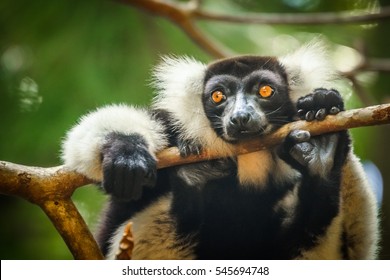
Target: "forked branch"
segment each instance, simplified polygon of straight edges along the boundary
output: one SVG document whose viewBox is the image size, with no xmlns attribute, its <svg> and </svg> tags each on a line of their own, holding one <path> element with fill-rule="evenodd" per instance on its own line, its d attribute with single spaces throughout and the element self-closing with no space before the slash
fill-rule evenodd
<svg viewBox="0 0 390 280">
<path fill-rule="evenodd" d="M 41 207 L 51 220 L 61 235 L 76 259 L 101 259 L 102 255 L 91 233 L 71 200 L 74 190 L 93 181 L 78 173 L 68 170 L 63 166 L 49 168 L 31 167 L 0 161 L 0 193 L 21 197 Z M 342 130 L 363 126 L 370 126 L 390 123 L 390 104 L 385 104 L 342 112 L 334 116 L 328 116 L 325 120 L 312 122 L 298 121 L 285 125 L 269 136 L 244 142 L 236 145 L 235 154 L 242 154 L 272 147 L 281 143 L 289 132 L 295 129 L 307 130 L 313 135 Z M 226 156 L 207 150 L 203 151 L 201 155 L 182 158 L 177 148 L 173 147 L 158 153 L 158 168 L 166 168 L 172 166 L 208 160 Z"/>
<path fill-rule="evenodd" d="M 216 58 L 223 58 L 231 55 L 232 51 L 219 43 L 215 39 L 211 40 L 206 34 L 197 27 L 196 22 L 201 20 L 240 24 L 259 24 L 282 25 L 301 25 L 340 24 L 359 24 L 373 22 L 390 18 L 390 7 L 380 7 L 377 11 L 371 12 L 363 10 L 361 11 L 355 11 L 318 13 L 296 13 L 292 14 L 288 13 L 242 13 L 233 15 L 231 14 L 222 14 L 204 10 L 201 6 L 199 1 L 194 0 L 186 2 L 163 0 L 117 0 L 153 14 L 167 18 L 179 27 L 198 45 Z"/>
</svg>

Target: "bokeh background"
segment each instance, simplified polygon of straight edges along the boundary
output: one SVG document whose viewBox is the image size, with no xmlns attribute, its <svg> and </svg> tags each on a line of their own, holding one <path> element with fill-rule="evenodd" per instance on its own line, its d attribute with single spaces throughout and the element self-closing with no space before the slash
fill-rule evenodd
<svg viewBox="0 0 390 280">
<path fill-rule="evenodd" d="M 176 26 L 167 20 L 141 11 L 116 1 L 26 0 L 1 0 L 0 8 L 0 160 L 28 165 L 48 167 L 61 164 L 59 155 L 61 139 L 81 115 L 102 105 L 121 102 L 147 106 L 153 94 L 148 81 L 152 67 L 163 54 L 189 55 L 207 63 L 212 57 L 196 45 Z M 356 49 L 364 50 L 367 57 L 389 59 L 390 25 L 389 19 L 374 23 L 339 25 L 280 25 L 280 26 L 202 22 L 198 25 L 210 36 L 239 54 L 280 55 L 292 50 L 320 34 L 330 43 L 334 59 L 341 71 L 347 71 L 361 60 Z M 71 255 L 61 238 L 45 215 L 38 207 L 18 198 L 0 195 L 0 259 L 72 259 Z M 344 0 L 336 1 L 314 0 L 277 0 L 273 1 L 241 0 L 233 1 L 209 0 L 202 3 L 205 9 L 223 13 L 256 12 L 278 12 L 300 13 L 348 11 L 352 14 L 358 9 L 377 11 L 379 6 L 390 5 L 390 1 L 364 0 Z M 390 132 L 389 126 L 353 129 L 355 151 L 363 160 L 373 162 L 382 173 L 384 184 L 383 200 L 381 208 L 382 224 L 382 240 L 381 259 L 390 259 Z M 95 186 L 86 186 L 77 190 L 72 198 L 90 227 L 94 228 L 105 197 Z M 371 102 L 376 104 L 390 102 L 390 81 L 388 72 L 363 72 L 357 76 L 363 91 L 367 92 Z M 351 88 L 346 87 L 342 90 L 348 98 L 348 108 L 356 108 L 364 105 Z"/>
</svg>

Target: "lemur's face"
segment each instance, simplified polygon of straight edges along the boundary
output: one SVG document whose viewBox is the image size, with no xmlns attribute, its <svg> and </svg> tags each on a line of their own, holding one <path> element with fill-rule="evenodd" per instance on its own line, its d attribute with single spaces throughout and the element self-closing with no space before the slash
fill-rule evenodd
<svg viewBox="0 0 390 280">
<path fill-rule="evenodd" d="M 210 65 L 206 74 L 203 98 L 203 103 L 206 114 L 213 128 L 220 137 L 229 142 L 235 142 L 242 139 L 267 134 L 284 124 L 291 121 L 295 113 L 294 107 L 289 97 L 287 77 L 284 70 L 275 58 L 267 57 L 244 57 L 246 56 L 220 61 L 214 64 Z"/>
</svg>

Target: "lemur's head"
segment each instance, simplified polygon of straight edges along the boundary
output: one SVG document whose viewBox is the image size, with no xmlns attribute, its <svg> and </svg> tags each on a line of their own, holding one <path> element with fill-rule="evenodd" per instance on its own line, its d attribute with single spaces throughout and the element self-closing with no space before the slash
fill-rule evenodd
<svg viewBox="0 0 390 280">
<path fill-rule="evenodd" d="M 176 130 L 180 138 L 191 141 L 196 141 L 206 146 L 222 146 L 246 138 L 269 133 L 276 128 L 290 121 L 295 112 L 295 101 L 301 96 L 308 94 L 314 89 L 320 87 L 333 87 L 336 75 L 333 67 L 330 63 L 326 50 L 321 42 L 313 42 L 306 45 L 289 55 L 282 57 L 244 56 L 221 60 L 208 65 L 187 57 L 165 57 L 160 65 L 155 68 L 153 84 L 157 90 L 157 94 L 153 104 L 154 108 L 168 112 L 171 117 Z"/>
<path fill-rule="evenodd" d="M 289 89 L 287 75 L 283 67 L 277 59 L 273 57 L 242 56 L 218 61 L 208 66 L 205 76 L 202 100 L 206 116 L 210 121 L 211 125 L 215 131 L 220 137 L 229 142 L 234 142 L 241 139 L 269 133 L 279 126 L 291 121 L 295 113 L 295 110 L 289 94 Z"/>
</svg>

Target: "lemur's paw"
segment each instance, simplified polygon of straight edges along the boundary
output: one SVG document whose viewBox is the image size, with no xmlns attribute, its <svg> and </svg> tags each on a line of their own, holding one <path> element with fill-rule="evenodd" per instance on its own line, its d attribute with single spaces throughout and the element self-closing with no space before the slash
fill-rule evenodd
<svg viewBox="0 0 390 280">
<path fill-rule="evenodd" d="M 155 185 L 157 174 L 156 160 L 150 153 L 142 136 L 136 134 L 130 135 L 125 135 L 116 133 L 112 133 L 106 137 L 106 143 L 103 147 L 102 152 L 103 180 L 102 185 L 106 192 L 119 199 L 128 200 L 136 200 L 141 198 L 142 192 L 144 187 L 150 187 Z"/>
<path fill-rule="evenodd" d="M 308 121 L 318 120 L 322 120 L 328 115 L 334 115 L 344 110 L 344 103 L 342 98 L 338 91 L 333 89 L 327 90 L 329 89 L 319 88 L 314 90 L 314 92 L 298 99 L 297 104 L 297 109 L 299 118 Z"/>
<path fill-rule="evenodd" d="M 339 133 L 333 133 L 315 137 L 312 137 L 308 131 L 300 130 L 293 130 L 286 138 L 284 144 L 285 154 L 288 154 L 290 158 L 289 162 L 299 170 L 305 172 L 307 172 L 311 175 L 318 175 L 322 177 L 328 176 L 335 163 L 335 156 L 339 141 Z M 344 157 L 344 154 L 339 156 Z"/>
<path fill-rule="evenodd" d="M 191 141 L 183 140 L 179 140 L 177 144 L 181 157 L 186 157 L 190 155 L 200 155 L 202 151 L 202 146 L 199 144 L 195 143 Z"/>
</svg>

